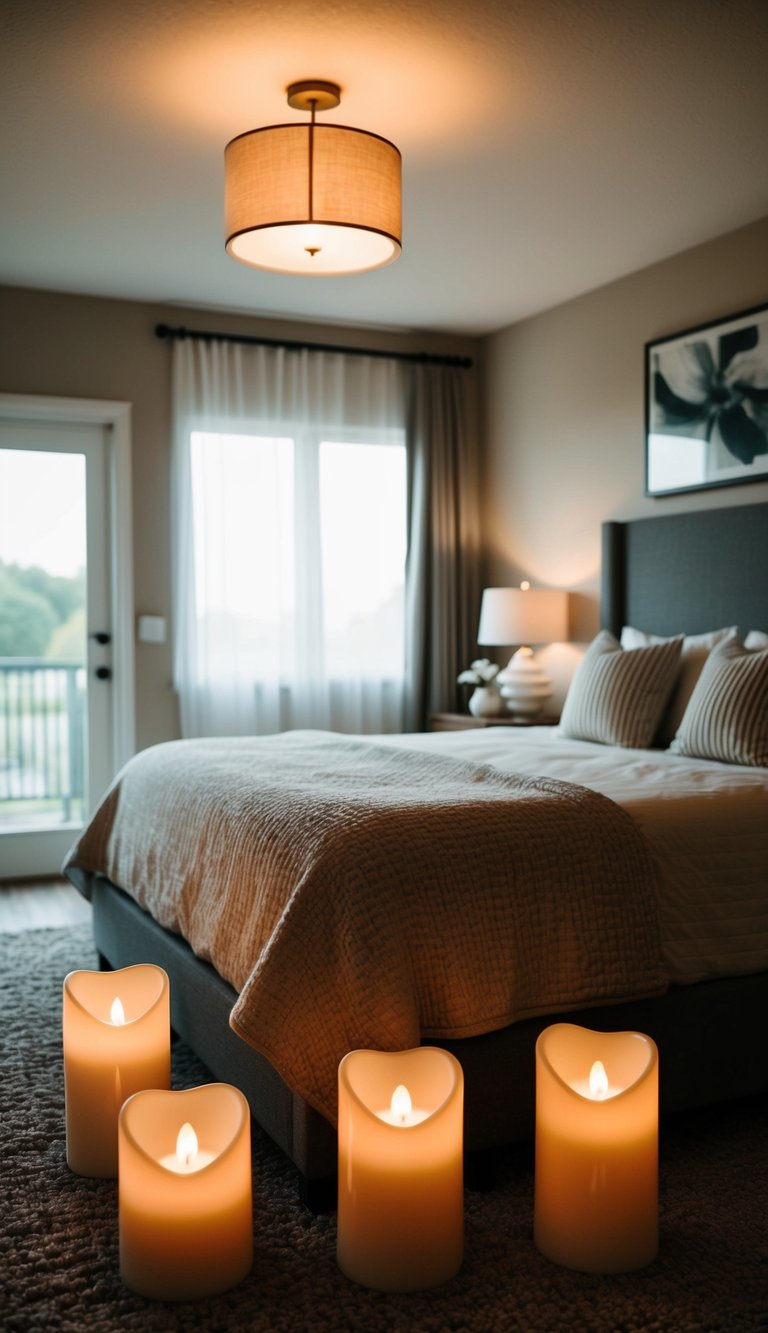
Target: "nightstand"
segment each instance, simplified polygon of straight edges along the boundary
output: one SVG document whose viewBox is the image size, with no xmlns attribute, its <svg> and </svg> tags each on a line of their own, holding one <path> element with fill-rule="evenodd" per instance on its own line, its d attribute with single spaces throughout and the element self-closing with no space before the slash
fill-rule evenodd
<svg viewBox="0 0 768 1333">
<path fill-rule="evenodd" d="M 509 716 L 487 717 L 475 717 L 470 714 L 454 713 L 436 713 L 429 718 L 429 731 L 450 731 L 468 729 L 479 729 L 491 727 L 520 727 L 557 725 L 560 717 L 544 715 L 531 718 L 525 718 Z"/>
</svg>

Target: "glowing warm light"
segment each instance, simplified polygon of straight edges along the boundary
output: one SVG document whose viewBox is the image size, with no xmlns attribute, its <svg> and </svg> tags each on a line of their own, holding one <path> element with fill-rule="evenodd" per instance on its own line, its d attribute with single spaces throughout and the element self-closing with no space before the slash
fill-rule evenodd
<svg viewBox="0 0 768 1333">
<path fill-rule="evenodd" d="M 620 1273 L 642 1268 L 655 1258 L 658 1248 L 658 1051 L 651 1038 L 639 1032 L 598 1032 L 565 1022 L 545 1028 L 536 1043 L 536 1152 L 534 1212 L 534 1242 L 542 1254 L 561 1266 L 589 1273 Z"/>
<path fill-rule="evenodd" d="M 159 1158 L 160 1165 L 177 1175 L 193 1175 L 212 1163 L 215 1159 L 215 1154 L 209 1151 L 199 1149 L 199 1143 L 197 1135 L 191 1123 L 184 1122 L 178 1132 L 175 1153 L 168 1154 Z"/>
<path fill-rule="evenodd" d="M 365 272 L 385 265 L 399 256 L 400 247 L 392 238 L 367 230 L 358 230 L 355 226 L 308 223 L 298 223 L 291 225 L 265 226 L 233 237 L 227 244 L 227 250 L 235 258 L 251 266 L 279 273 L 312 276 L 332 276 L 352 271 Z"/>
<path fill-rule="evenodd" d="M 393 1092 L 391 1100 L 391 1110 L 393 1117 L 398 1117 L 403 1123 L 412 1110 L 412 1099 L 407 1087 L 404 1085 L 398 1085 Z"/>
<path fill-rule="evenodd" d="M 64 982 L 62 1023 L 67 1149 L 67 1163 L 72 1171 L 88 1177 L 113 1178 L 118 1175 L 118 1117 L 123 1103 L 140 1090 L 168 1088 L 170 1081 L 170 1026 L 168 977 L 164 971 L 150 963 L 109 971 L 78 970 L 67 975 Z"/>
<path fill-rule="evenodd" d="M 517 127 L 532 115 L 537 91 L 525 61 L 507 46 L 487 55 L 481 72 L 466 61 L 467 43 L 475 39 L 474 25 L 468 13 L 464 31 L 420 29 L 411 16 L 390 10 L 385 31 L 370 22 L 366 0 L 353 0 L 341 14 L 327 9 L 311 35 L 314 69 L 345 70 L 345 102 L 354 125 L 376 124 L 386 106 L 388 132 L 395 138 L 405 134 L 413 148 L 432 145 L 445 155 L 454 143 L 473 149 L 479 129 L 487 134 L 501 103 Z M 137 42 L 122 51 L 120 70 L 127 75 L 137 93 L 137 111 L 148 131 L 155 127 L 158 111 L 164 121 L 196 136 L 202 129 L 212 144 L 243 125 L 267 123 L 275 109 L 274 87 L 287 85 L 296 75 L 296 38 L 286 26 L 283 14 L 263 9 L 251 21 L 253 31 L 245 41 L 243 25 L 233 25 L 227 10 L 212 8 L 203 29 L 180 9 L 172 33 L 155 18 L 150 41 Z M 84 27 L 96 59 L 92 75 L 115 102 L 131 102 L 115 73 L 114 36 L 106 26 L 99 31 L 99 13 L 94 10 Z M 78 26 L 75 17 L 69 39 L 77 49 Z M 150 21 L 146 16 L 140 26 L 142 38 Z"/>
<path fill-rule="evenodd" d="M 607 1075 L 602 1061 L 596 1059 L 591 1068 L 589 1078 L 589 1091 L 591 1099 L 601 1099 L 605 1097 L 609 1087 Z"/>
<path fill-rule="evenodd" d="M 192 1164 L 198 1153 L 198 1139 L 193 1127 L 190 1123 L 186 1122 L 180 1128 L 177 1138 L 176 1150 L 177 1156 L 184 1166 L 188 1166 Z"/>
<path fill-rule="evenodd" d="M 344 1057 L 339 1066 L 338 1190 L 337 1257 L 341 1271 L 355 1282 L 379 1291 L 418 1291 L 447 1281 L 460 1267 L 463 1249 L 463 1076 L 461 1066 L 449 1052 L 431 1046 L 396 1052 L 356 1050 Z"/>
<path fill-rule="evenodd" d="M 414 1106 L 409 1089 L 404 1084 L 400 1084 L 395 1087 L 388 1107 L 375 1111 L 378 1118 L 387 1124 L 400 1128 L 409 1128 L 420 1124 L 430 1116 L 430 1110 L 425 1107 Z"/>
<path fill-rule="evenodd" d="M 340 86 L 321 79 L 290 84 L 286 91 L 291 110 L 311 113 L 310 121 L 266 126 L 243 133 L 228 142 L 225 152 L 226 251 L 240 262 L 273 272 L 298 275 L 327 276 L 369 271 L 394 261 L 401 252 L 401 162 L 399 150 L 383 137 L 358 128 L 331 123 L 316 123 L 315 115 L 340 105 Z"/>
<path fill-rule="evenodd" d="M 154 1300 L 193 1300 L 219 1294 L 240 1281 L 251 1267 L 253 1227 L 249 1108 L 244 1096 L 231 1085 L 211 1084 L 178 1092 L 150 1088 L 139 1091 L 122 1106 L 119 1122 L 119 1211 L 120 1273 L 126 1286 Z M 176 1149 L 161 1157 L 164 1146 Z M 192 1114 L 196 1130 L 185 1117 Z"/>
<path fill-rule="evenodd" d="M 526 580 L 522 580 L 520 585 L 521 591 L 528 591 L 530 588 L 530 582 Z"/>
</svg>

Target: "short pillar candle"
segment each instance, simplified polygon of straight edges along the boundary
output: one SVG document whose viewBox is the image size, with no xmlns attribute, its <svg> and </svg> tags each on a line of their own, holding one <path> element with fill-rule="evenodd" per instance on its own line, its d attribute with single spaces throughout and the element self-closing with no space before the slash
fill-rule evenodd
<svg viewBox="0 0 768 1333">
<path fill-rule="evenodd" d="M 202 1299 L 225 1291 L 239 1283 L 251 1269 L 253 1251 L 250 1116 L 247 1100 L 237 1088 L 227 1084 L 211 1084 L 181 1091 L 144 1091 L 133 1095 L 122 1108 L 119 1124 L 119 1234 L 121 1278 L 129 1288 L 153 1300 L 175 1301 Z"/>
<path fill-rule="evenodd" d="M 364 1286 L 378 1290 L 407 1292 L 434 1287 L 449 1280 L 460 1268 L 463 1256 L 463 1070 L 451 1053 L 429 1046 L 398 1052 L 361 1050 L 348 1053 L 339 1066 L 338 1262 L 343 1274 Z"/>
<path fill-rule="evenodd" d="M 650 1263 L 658 1252 L 658 1051 L 652 1039 L 638 1032 L 601 1033 L 569 1024 L 554 1024 L 540 1034 L 536 1048 L 536 1132 L 534 1238 L 536 1246 L 550 1261 L 584 1272 L 608 1273 L 636 1270 Z"/>
<path fill-rule="evenodd" d="M 148 964 L 111 971 L 73 971 L 65 978 L 63 990 L 63 1036 L 67 1159 L 69 1167 L 81 1176 L 116 1177 L 118 1170 L 118 1116 L 125 1098 L 144 1088 L 168 1088 L 170 1084 L 170 1012 L 168 975 L 161 968 Z"/>
</svg>

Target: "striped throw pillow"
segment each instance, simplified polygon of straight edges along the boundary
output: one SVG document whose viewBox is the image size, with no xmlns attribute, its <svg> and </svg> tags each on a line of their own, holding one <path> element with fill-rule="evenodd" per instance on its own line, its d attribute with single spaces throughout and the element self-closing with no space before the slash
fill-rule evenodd
<svg viewBox="0 0 768 1333">
<path fill-rule="evenodd" d="M 737 631 L 737 626 L 727 628 L 691 636 L 687 634 L 683 639 L 679 665 L 675 683 L 669 700 L 664 710 L 658 730 L 654 737 L 653 745 L 663 748 L 668 747 L 675 736 L 694 688 L 712 647 Z M 625 625 L 622 630 L 620 642 L 623 649 L 632 649 L 665 642 L 667 639 Z"/>
<path fill-rule="evenodd" d="M 601 631 L 591 644 L 576 671 L 566 698 L 560 724 L 561 733 L 575 738 L 634 748 L 647 748 L 651 743 L 676 679 L 683 639 L 682 635 L 659 644 L 630 650 L 622 649 L 617 639 L 609 631 Z"/>
<path fill-rule="evenodd" d="M 735 636 L 713 648 L 702 671 L 670 750 L 678 754 L 752 766 L 768 766 L 768 648 L 750 650 Z"/>
</svg>

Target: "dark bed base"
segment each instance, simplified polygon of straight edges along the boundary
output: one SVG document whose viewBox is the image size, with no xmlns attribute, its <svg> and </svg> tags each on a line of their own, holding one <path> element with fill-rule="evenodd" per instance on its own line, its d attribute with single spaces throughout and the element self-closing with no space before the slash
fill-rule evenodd
<svg viewBox="0 0 768 1333">
<path fill-rule="evenodd" d="M 660 1103 L 664 1113 L 768 1089 L 768 1065 L 760 1015 L 768 1011 L 768 973 L 672 988 L 664 997 L 525 1020 L 509 1028 L 468 1039 L 435 1043 L 455 1053 L 465 1073 L 465 1143 L 470 1171 L 467 1183 L 479 1188 L 490 1183 L 489 1162 L 493 1148 L 532 1138 L 534 1129 L 534 1049 L 538 1033 L 552 1022 L 567 1021 L 605 1031 L 640 1030 L 653 1037 L 660 1049 Z M 335 1205 L 336 1131 L 328 1121 L 288 1088 L 271 1064 L 234 1034 L 227 1021 L 237 995 L 209 964 L 197 958 L 181 938 L 163 929 L 119 889 L 99 877 L 93 883 L 94 940 L 104 964 L 115 968 L 148 961 L 162 966 L 170 976 L 172 1025 L 218 1079 L 236 1084 L 248 1098 L 254 1118 L 298 1167 L 301 1199 L 316 1210 Z"/>
</svg>

